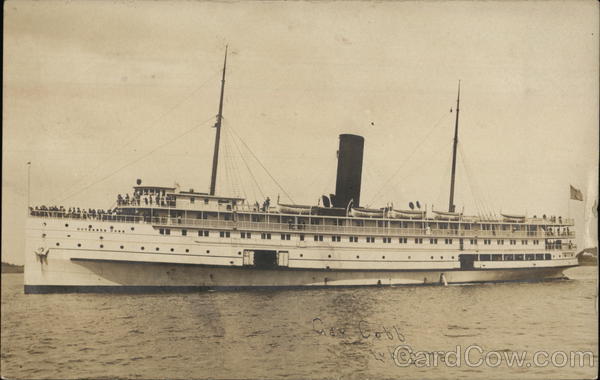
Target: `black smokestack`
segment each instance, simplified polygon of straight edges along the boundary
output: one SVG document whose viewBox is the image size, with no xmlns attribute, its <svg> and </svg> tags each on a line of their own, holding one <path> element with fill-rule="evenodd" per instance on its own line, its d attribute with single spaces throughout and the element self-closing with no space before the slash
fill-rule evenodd
<svg viewBox="0 0 600 380">
<path fill-rule="evenodd" d="M 351 200 L 353 201 L 353 207 L 358 207 L 360 203 L 360 196 L 362 168 L 364 144 L 364 138 L 358 135 L 346 134 L 341 134 L 339 146 L 336 187 L 336 192 L 334 200 L 334 207 L 346 208 Z"/>
</svg>

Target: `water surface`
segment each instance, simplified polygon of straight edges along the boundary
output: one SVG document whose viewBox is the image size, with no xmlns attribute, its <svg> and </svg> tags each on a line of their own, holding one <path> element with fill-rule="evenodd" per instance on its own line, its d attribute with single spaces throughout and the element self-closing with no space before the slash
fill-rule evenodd
<svg viewBox="0 0 600 380">
<path fill-rule="evenodd" d="M 10 378 L 79 378 L 83 377 L 158 378 L 372 378 L 435 379 L 458 378 L 594 378 L 597 371 L 597 267 L 579 267 L 566 272 L 573 280 L 541 283 L 518 283 L 443 287 L 437 286 L 335 289 L 217 292 L 181 294 L 132 295 L 80 294 L 23 295 L 23 274 L 2 274 L 1 353 L 1 375 Z M 498 367 L 486 365 L 470 366 L 462 361 L 456 368 L 442 362 L 414 363 L 405 367 L 393 354 L 400 344 L 416 351 L 463 351 L 472 344 L 484 350 L 483 356 L 472 350 L 470 358 L 473 365 L 488 352 L 527 352 L 529 362 L 535 351 L 593 351 L 594 366 L 510 366 L 503 360 Z"/>
</svg>

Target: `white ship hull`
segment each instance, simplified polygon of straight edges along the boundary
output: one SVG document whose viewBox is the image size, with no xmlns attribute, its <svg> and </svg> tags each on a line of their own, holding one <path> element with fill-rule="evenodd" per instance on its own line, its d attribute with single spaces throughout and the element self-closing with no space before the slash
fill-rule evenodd
<svg viewBox="0 0 600 380">
<path fill-rule="evenodd" d="M 393 248 L 381 247 L 333 247 L 332 244 L 290 241 L 248 241 L 233 238 L 221 239 L 217 236 L 200 241 L 196 236 L 157 236 L 151 224 L 123 223 L 60 219 L 30 218 L 27 232 L 25 293 L 64 292 L 145 292 L 257 287 L 385 286 L 435 284 L 445 283 L 452 284 L 512 281 L 533 281 L 564 278 L 563 269 L 577 265 L 577 258 L 562 258 L 514 262 L 475 262 L 472 269 L 462 270 L 457 251 L 450 251 L 446 248 L 425 250 L 414 247 Z M 278 264 L 270 269 L 258 268 L 246 262 L 248 250 L 272 249 L 275 245 L 278 250 Z"/>
</svg>

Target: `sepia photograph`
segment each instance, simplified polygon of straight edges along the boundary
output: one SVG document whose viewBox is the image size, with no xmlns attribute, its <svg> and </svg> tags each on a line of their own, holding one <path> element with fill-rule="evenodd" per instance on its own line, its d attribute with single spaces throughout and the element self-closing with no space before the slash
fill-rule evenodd
<svg viewBox="0 0 600 380">
<path fill-rule="evenodd" d="M 598 230 L 600 68 L 599 6 L 597 1 L 408 1 L 48 0 L 5 0 L 3 39 L 1 315 L 0 379 L 595 379 L 598 372 Z"/>
</svg>

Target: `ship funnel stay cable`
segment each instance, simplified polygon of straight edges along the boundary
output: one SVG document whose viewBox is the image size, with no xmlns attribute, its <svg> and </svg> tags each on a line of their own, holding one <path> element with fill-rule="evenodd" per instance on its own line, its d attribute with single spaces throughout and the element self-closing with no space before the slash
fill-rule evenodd
<svg viewBox="0 0 600 380">
<path fill-rule="evenodd" d="M 199 85 L 186 95 L 184 96 L 153 120 L 149 123 L 140 123 L 141 127 L 136 129 L 131 129 L 131 135 L 129 139 L 118 140 L 122 142 L 111 149 L 116 152 L 124 148 L 130 148 L 132 143 L 138 140 L 141 134 L 152 134 L 155 129 L 164 129 L 164 124 L 160 123 L 164 118 L 183 105 L 193 99 L 193 96 L 206 86 L 209 82 L 213 81 L 215 75 L 219 74 L 219 70 L 215 70 Z M 74 183 L 67 187 L 70 190 L 77 188 L 94 175 L 98 173 L 101 167 L 107 168 L 116 164 L 109 159 L 104 160 L 94 167 L 86 172 L 87 173 Z M 58 203 L 70 198 L 70 196 L 64 197 L 65 191 L 62 195 L 49 202 L 53 204 Z M 117 120 L 120 126 L 122 124 L 117 114 Z M 119 159 L 115 154 L 114 159 Z M 130 129 L 122 128 L 126 131 Z"/>
<path fill-rule="evenodd" d="M 65 197 L 58 202 L 61 203 L 70 198 L 77 195 L 91 187 L 111 177 L 117 173 L 134 164 L 149 156 L 164 147 L 174 142 L 184 136 L 201 127 L 203 127 L 210 121 L 214 119 L 214 115 L 210 117 L 201 123 L 187 130 L 164 143 L 155 148 L 143 155 L 135 159 L 113 171 L 105 176 L 96 181 Z"/>
<path fill-rule="evenodd" d="M 374 202 L 381 193 L 390 183 L 398 174 L 403 168 L 412 158 L 415 154 L 429 138 L 436 129 L 441 125 L 443 125 L 442 121 L 448 117 L 449 113 L 445 111 L 442 117 L 440 117 L 438 121 L 432 125 L 429 130 L 423 138 L 416 144 L 414 149 L 411 152 L 398 167 L 394 173 L 387 179 L 375 194 L 370 201 L 367 206 L 368 208 Z"/>
<path fill-rule="evenodd" d="M 268 170 L 264 165 L 258 158 L 250 148 L 239 135 L 231 125 L 230 128 L 233 133 L 239 140 L 257 162 L 263 169 L 271 179 L 290 201 L 294 204 L 296 204 L 294 200 L 292 198 L 288 193 L 279 183 Z"/>
<path fill-rule="evenodd" d="M 235 136 L 230 132 L 231 128 L 225 128 L 226 132 L 231 139 L 240 157 L 248 172 L 258 191 L 261 197 L 261 199 L 265 199 L 265 194 L 260 186 L 260 185 L 250 167 L 245 157 L 240 148 L 238 143 L 235 138 Z M 259 200 L 257 198 L 253 188 L 252 188 L 255 202 Z"/>
</svg>

